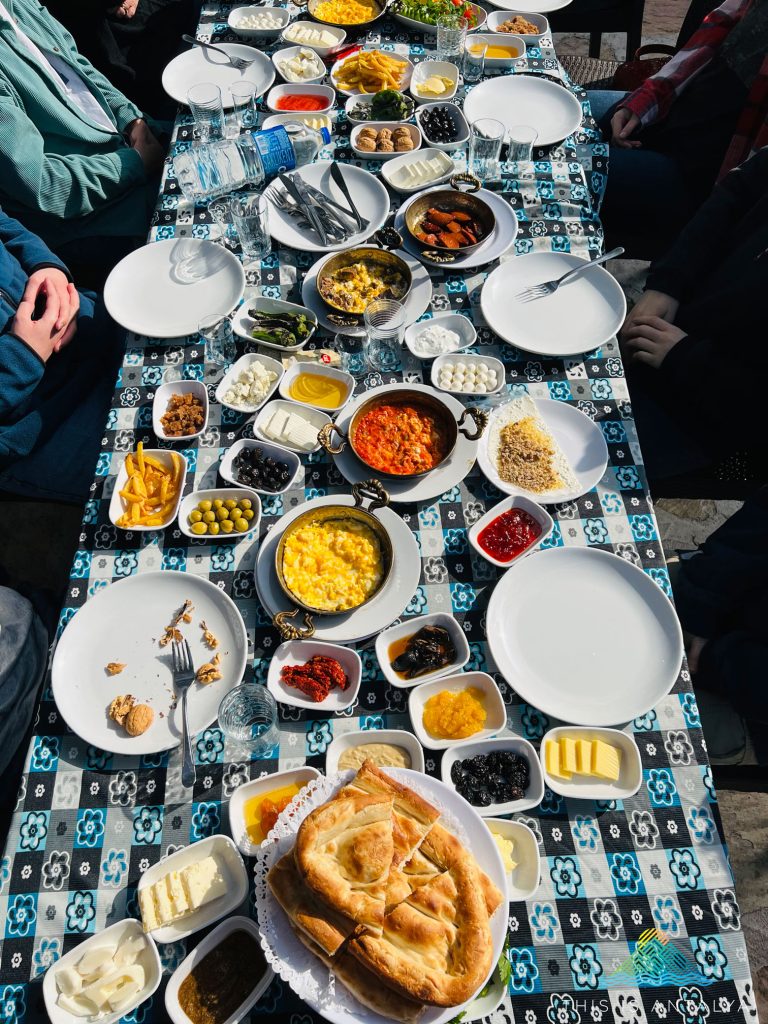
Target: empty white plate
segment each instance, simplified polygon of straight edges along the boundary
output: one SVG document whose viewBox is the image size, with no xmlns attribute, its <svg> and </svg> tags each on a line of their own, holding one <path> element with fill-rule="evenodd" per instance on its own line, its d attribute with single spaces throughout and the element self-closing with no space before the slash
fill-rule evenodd
<svg viewBox="0 0 768 1024">
<path fill-rule="evenodd" d="M 105 305 L 112 318 L 125 328 L 138 334 L 159 338 L 179 337 L 196 333 L 200 322 L 206 316 L 219 313 L 228 315 L 239 302 L 245 288 L 245 274 L 238 258 L 214 242 L 188 238 L 180 238 L 152 242 L 132 252 L 117 264 L 111 272 L 104 286 Z"/>
<path fill-rule="evenodd" d="M 248 45 L 231 43 L 216 43 L 217 47 L 234 57 L 254 62 L 242 72 L 231 66 L 223 55 L 199 46 L 194 46 L 176 57 L 165 67 L 162 77 L 162 85 L 167 94 L 178 103 L 187 104 L 187 94 L 192 86 L 202 83 L 213 83 L 221 89 L 223 109 L 230 109 L 234 106 L 229 89 L 232 85 L 246 82 L 254 85 L 255 96 L 259 97 L 268 90 L 274 81 L 276 72 L 271 60 L 258 50 Z"/>
<path fill-rule="evenodd" d="M 564 8 L 570 4 L 573 0 L 489 0 L 490 4 L 495 7 L 504 10 L 519 13 L 546 13 Z"/>
<path fill-rule="evenodd" d="M 486 322 L 499 337 L 525 351 L 548 356 L 569 356 L 593 350 L 609 341 L 620 328 L 626 314 L 626 300 L 621 287 L 609 272 L 598 266 L 574 281 L 563 285 L 550 295 L 526 302 L 516 297 L 525 289 L 558 278 L 570 270 L 590 262 L 580 257 L 569 253 L 538 252 L 519 256 L 500 265 L 488 276 L 481 293 L 481 309 Z"/>
<path fill-rule="evenodd" d="M 534 125 L 538 133 L 536 146 L 546 146 L 560 142 L 575 131 L 582 122 L 582 108 L 576 97 L 563 86 L 548 78 L 537 76 L 516 74 L 491 78 L 473 88 L 469 93 L 464 104 L 464 115 L 470 123 L 480 118 L 489 117 L 502 121 L 508 130 L 517 125 Z M 516 3 L 515 10 L 526 10 Z"/>
<path fill-rule="evenodd" d="M 606 551 L 588 548 L 564 547 L 540 551 L 514 564 L 502 577 L 491 595 L 487 615 L 487 636 L 495 664 L 521 698 L 550 716 L 580 725 L 606 726 L 624 723 L 644 714 L 669 692 L 679 672 L 683 655 L 682 631 L 670 600 L 650 577 L 627 560 Z"/>
</svg>

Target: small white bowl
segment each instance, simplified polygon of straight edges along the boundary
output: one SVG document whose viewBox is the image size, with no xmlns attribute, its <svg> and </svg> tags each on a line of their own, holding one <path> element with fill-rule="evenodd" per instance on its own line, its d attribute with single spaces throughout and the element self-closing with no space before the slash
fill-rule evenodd
<svg viewBox="0 0 768 1024">
<path fill-rule="evenodd" d="M 241 487 L 237 488 L 225 488 L 197 489 L 192 491 L 184 497 L 179 508 L 178 519 L 178 524 L 182 534 L 191 539 L 202 541 L 235 541 L 258 534 L 261 517 L 261 500 L 259 495 L 256 491 L 249 488 Z M 188 521 L 189 515 L 197 506 L 200 501 L 217 499 L 238 501 L 244 498 L 251 499 L 254 516 L 250 521 L 249 530 L 244 533 L 233 531 L 227 534 L 220 531 L 217 535 L 207 534 L 197 534 L 193 532 Z"/>
<path fill-rule="evenodd" d="M 249 5 L 235 8 L 230 11 L 227 21 L 228 27 L 243 38 L 258 40 L 264 40 L 275 37 L 285 28 L 290 21 L 290 14 L 286 8 L 266 6 Z M 241 22 L 250 15 L 259 15 L 269 13 L 279 19 L 280 24 L 272 28 L 251 28 L 241 27 Z"/>
<path fill-rule="evenodd" d="M 355 380 L 353 376 L 346 372 L 319 362 L 297 362 L 286 371 L 279 384 L 279 393 L 284 399 L 296 402 L 301 405 L 317 409 L 331 415 L 342 410 L 352 396 L 355 385 Z M 325 376 L 342 383 L 347 389 L 346 394 L 342 402 L 336 406 L 323 406 L 313 403 L 299 401 L 290 394 L 290 389 L 293 382 L 300 373 L 307 373 Z"/>
<path fill-rule="evenodd" d="M 525 496 L 507 496 L 491 508 L 471 527 L 468 533 L 468 538 L 473 549 L 490 563 L 502 569 L 507 569 L 519 560 L 538 548 L 549 536 L 553 530 L 554 520 L 544 508 Z M 540 524 L 542 531 L 538 539 L 508 562 L 500 561 L 481 548 L 478 541 L 479 534 L 494 520 L 504 513 L 516 507 L 528 513 Z"/>
<path fill-rule="evenodd" d="M 330 713 L 341 711 L 351 706 L 357 698 L 362 678 L 362 665 L 360 657 L 353 649 L 339 645 L 316 640 L 293 640 L 282 643 L 273 654 L 268 670 L 267 687 L 278 703 Z M 344 670 L 349 681 L 346 690 L 332 689 L 325 701 L 315 702 L 305 697 L 298 688 L 287 686 L 281 679 L 281 670 L 283 666 L 303 665 L 316 654 L 337 660 Z"/>
<path fill-rule="evenodd" d="M 454 744 L 444 753 L 441 765 L 441 778 L 444 783 L 455 790 L 456 788 L 451 778 L 451 768 L 456 761 L 479 755 L 488 754 L 495 749 L 508 750 L 526 759 L 529 765 L 529 784 L 522 799 L 491 804 L 487 807 L 475 806 L 475 811 L 483 817 L 493 817 L 530 809 L 539 805 L 544 795 L 544 781 L 540 763 L 535 748 L 528 740 L 509 734 L 493 738 L 479 739 L 474 738 Z"/>
<path fill-rule="evenodd" d="M 537 34 L 528 34 L 516 33 L 517 37 L 523 39 L 526 44 L 532 46 L 537 46 L 543 35 L 550 35 L 550 26 L 546 17 L 542 14 L 530 13 L 519 13 L 519 16 L 537 26 L 538 30 Z M 485 27 L 490 32 L 503 37 L 513 35 L 512 33 L 500 32 L 499 26 L 505 22 L 515 17 L 518 12 L 503 10 L 497 10 L 488 14 Z"/>
<path fill-rule="evenodd" d="M 490 369 L 495 370 L 497 383 L 493 389 L 481 392 L 458 389 L 450 389 L 442 386 L 439 382 L 441 372 L 446 363 L 457 361 L 455 353 L 448 353 L 435 358 L 431 371 L 431 383 L 436 389 L 450 394 L 467 395 L 476 398 L 482 398 L 492 394 L 496 394 L 503 390 L 506 384 L 506 374 L 504 364 L 497 358 L 486 355 L 479 355 L 464 353 L 459 360 L 467 365 L 476 367 L 483 363 Z"/>
<path fill-rule="evenodd" d="M 526 56 L 526 47 L 524 38 L 514 34 L 493 32 L 495 33 L 475 33 L 467 37 L 465 44 L 465 50 L 470 53 L 472 47 L 482 45 L 490 47 L 503 45 L 517 51 L 515 56 L 505 57 L 485 57 L 485 67 L 492 70 L 511 69 L 515 62 Z"/>
<path fill-rule="evenodd" d="M 163 440 L 181 443 L 190 441 L 198 437 L 207 429 L 209 414 L 209 404 L 207 388 L 202 382 L 194 380 L 181 380 L 161 384 L 156 390 L 152 408 L 153 430 L 157 437 Z M 191 394 L 196 396 L 203 406 L 204 418 L 203 424 L 196 432 L 180 436 L 172 436 L 167 434 L 162 425 L 161 418 L 166 413 L 172 395 L 184 395 Z"/>
<path fill-rule="evenodd" d="M 571 798 L 589 800 L 621 800 L 629 798 L 638 792 L 642 783 L 642 767 L 640 753 L 633 735 L 617 729 L 568 726 L 550 729 L 541 740 L 540 763 L 546 784 L 554 793 Z M 569 781 L 554 777 L 546 769 L 546 741 L 558 740 L 563 736 L 594 741 L 599 739 L 619 748 L 621 752 L 620 776 L 616 783 L 595 777 L 574 774 Z"/>
<path fill-rule="evenodd" d="M 350 54 L 336 61 L 330 71 L 331 82 L 338 91 L 344 95 L 349 96 L 358 96 L 363 94 L 359 88 L 351 89 L 343 89 L 337 83 L 336 78 L 343 65 L 353 54 Z M 396 88 L 397 91 L 404 92 L 408 87 L 410 83 L 414 68 L 413 62 L 399 54 L 390 54 L 405 65 L 400 83 Z"/>
<path fill-rule="evenodd" d="M 338 762 L 343 753 L 351 748 L 376 743 L 384 743 L 402 747 L 411 757 L 411 770 L 425 772 L 424 750 L 414 735 L 406 730 L 392 729 L 369 729 L 367 730 L 356 730 L 336 735 L 327 750 L 325 768 L 327 776 L 339 771 Z"/>
<path fill-rule="evenodd" d="M 334 106 L 336 91 L 331 87 L 317 84 L 287 83 L 274 86 L 267 95 L 265 100 L 267 108 L 274 113 L 283 114 L 281 113 L 295 114 L 299 112 L 281 110 L 277 105 L 278 100 L 290 95 L 312 95 L 324 100 L 324 106 L 318 110 L 309 111 L 305 113 L 318 114 L 330 111 Z"/>
<path fill-rule="evenodd" d="M 161 981 L 163 970 L 156 944 L 152 936 L 144 934 L 140 920 L 128 918 L 94 934 L 52 964 L 45 973 L 42 988 L 48 1018 L 51 1024 L 79 1024 L 87 1018 L 77 1017 L 58 1006 L 57 1001 L 59 994 L 55 979 L 56 973 L 63 968 L 73 968 L 85 954 L 103 947 L 118 945 L 125 939 L 141 936 L 146 939 L 147 945 L 137 958 L 137 963 L 143 967 L 145 974 L 145 985 L 133 1002 L 117 1010 L 98 1017 L 100 1024 L 114 1024 L 137 1007 L 156 991 Z"/>
<path fill-rule="evenodd" d="M 456 94 L 458 86 L 459 73 L 457 65 L 447 61 L 435 60 L 424 60 L 415 65 L 409 89 L 417 104 L 422 104 L 426 102 L 440 102 L 452 100 Z M 438 97 L 421 95 L 418 89 L 427 79 L 434 76 L 448 78 L 454 83 L 450 89 Z"/>
<path fill-rule="evenodd" d="M 376 131 L 384 129 L 394 130 L 405 127 L 408 131 L 414 148 L 406 152 L 413 153 L 420 149 L 422 142 L 422 132 L 415 124 L 396 122 L 370 121 L 365 124 L 360 124 L 353 128 L 350 137 L 350 142 L 353 152 L 359 159 L 388 161 L 403 154 L 399 152 L 392 152 L 366 151 L 358 147 L 358 140 L 361 133 L 368 127 Z"/>
<path fill-rule="evenodd" d="M 283 399 L 274 399 L 269 405 L 262 407 L 253 422 L 252 427 L 254 435 L 265 440 L 272 442 L 262 430 L 262 426 L 275 411 L 293 412 L 301 416 L 319 431 L 326 425 L 332 421 L 330 416 L 305 404 Z M 307 455 L 319 450 L 319 442 L 310 450 L 296 447 L 285 442 L 280 442 L 286 449 L 300 455 Z"/>
<path fill-rule="evenodd" d="M 296 81 L 286 78 L 281 69 L 281 64 L 297 56 L 301 50 L 307 50 L 312 48 L 305 46 L 290 46 L 279 50 L 274 53 L 271 58 L 274 66 L 278 74 L 283 78 L 286 83 L 303 86 L 314 83 L 320 83 L 327 75 L 327 71 L 320 57 L 315 54 L 318 68 L 318 72 L 310 77 Z"/>
<path fill-rule="evenodd" d="M 252 352 L 244 355 L 238 359 L 224 376 L 217 387 L 215 394 L 216 400 L 222 405 L 238 413 L 251 414 L 259 410 L 271 397 L 277 389 L 284 372 L 282 363 L 272 357 Z M 225 395 L 242 373 L 255 363 L 261 363 L 264 368 L 276 375 L 262 399 L 255 404 L 235 405 L 225 400 Z"/>
<path fill-rule="evenodd" d="M 438 102 L 424 103 L 418 107 L 416 114 L 416 120 L 421 130 L 425 144 L 429 147 L 448 152 L 461 148 L 467 144 L 470 136 L 470 131 L 468 123 L 462 112 L 456 104 L 449 101 L 436 101 Z M 453 141 L 445 143 L 437 142 L 431 138 L 423 123 L 423 115 L 431 108 L 445 106 L 450 108 L 450 113 L 453 119 L 457 132 L 457 136 Z"/>
<path fill-rule="evenodd" d="M 333 129 L 333 124 L 330 113 L 298 112 L 294 114 L 288 113 L 272 114 L 265 118 L 261 126 L 261 130 L 265 131 L 270 128 L 291 123 L 302 123 L 315 130 L 319 131 L 324 128 L 332 135 Z M 264 342 L 257 342 L 257 344 L 269 347 L 278 347 Z M 294 346 L 294 350 L 304 346 Z"/>
<path fill-rule="evenodd" d="M 252 345 L 275 350 L 281 352 L 295 352 L 304 348 L 317 329 L 317 315 L 307 307 L 282 300 L 253 295 L 245 298 L 233 317 L 233 330 L 236 335 L 246 340 Z M 303 313 L 312 324 L 309 334 L 296 345 L 287 347 L 270 342 L 254 339 L 250 333 L 253 322 L 249 312 L 253 309 L 265 312 L 298 314 Z M 281 119 L 284 115 L 273 115 Z M 267 123 L 267 118 L 264 123 L 263 128 Z"/>
<path fill-rule="evenodd" d="M 250 934 L 256 943 L 260 945 L 260 931 L 255 921 L 243 916 L 235 916 L 223 922 L 205 936 L 194 950 L 183 960 L 170 977 L 165 992 L 165 1008 L 173 1024 L 191 1024 L 191 1020 L 181 1008 L 178 995 L 181 984 L 203 958 L 233 932 L 242 930 Z M 264 972 L 248 996 L 222 1024 L 235 1024 L 242 1019 L 261 997 L 271 983 L 275 975 L 273 969 L 265 962 Z"/>
<path fill-rule="evenodd" d="M 452 159 L 444 151 L 434 148 L 422 148 L 417 151 L 397 154 L 393 159 L 383 164 L 381 170 L 381 175 L 389 186 L 396 191 L 406 195 L 412 194 L 441 184 L 457 173 L 457 168 Z M 412 164 L 421 161 L 425 162 L 436 158 L 444 170 L 440 173 L 426 181 L 413 185 L 401 184 L 398 172 Z"/>
<path fill-rule="evenodd" d="M 344 42 L 347 34 L 344 29 L 326 24 L 321 25 L 312 21 L 297 20 L 285 27 L 282 32 L 281 41 L 291 45 L 297 45 L 312 49 L 321 57 L 325 57 L 339 49 Z M 327 33 L 334 37 L 334 42 L 327 45 L 321 45 L 309 42 L 303 42 L 291 37 L 299 26 L 302 30 L 306 28 Z"/>
<path fill-rule="evenodd" d="M 452 615 L 445 613 L 434 613 L 407 619 L 379 633 L 375 643 L 375 650 L 383 675 L 390 684 L 397 688 L 410 688 L 435 679 L 460 672 L 469 659 L 470 655 L 469 645 L 462 627 Z M 456 651 L 456 659 L 442 668 L 428 672 L 411 679 L 406 679 L 398 675 L 393 669 L 388 656 L 388 649 L 391 644 L 405 637 L 410 637 L 427 625 L 440 626 L 448 631 Z"/>
<path fill-rule="evenodd" d="M 513 841 L 514 845 L 512 857 L 518 864 L 512 873 L 507 872 L 507 884 L 510 902 L 523 902 L 533 897 L 540 884 L 541 859 L 537 840 L 535 835 L 529 827 L 521 822 L 505 818 L 486 818 L 485 823 L 491 832 Z"/>
<path fill-rule="evenodd" d="M 248 876 L 243 860 L 232 839 L 224 835 L 217 834 L 191 844 L 149 867 L 140 877 L 137 889 L 138 894 L 162 878 L 171 871 L 179 871 L 208 856 L 214 856 L 227 882 L 226 893 L 178 921 L 154 930 L 150 934 L 157 943 L 170 943 L 178 941 L 214 923 L 238 908 L 248 896 Z"/>
<path fill-rule="evenodd" d="M 124 502 L 119 493 L 127 485 L 128 477 L 125 458 L 115 478 L 115 483 L 109 506 L 109 517 L 114 526 L 118 526 L 118 521 L 127 509 L 129 504 Z M 145 532 L 161 530 L 168 526 L 176 518 L 181 500 L 188 466 L 188 461 L 184 455 L 178 452 L 172 452 L 180 460 L 182 465 L 180 483 L 177 498 L 173 508 L 164 522 L 160 526 L 141 525 L 119 526 L 118 528 L 128 531 Z M 164 449 L 151 449 L 143 448 L 143 455 L 155 458 L 173 471 L 173 460 L 171 451 Z M 135 451 L 133 456 L 136 461 Z"/>
<path fill-rule="evenodd" d="M 243 484 L 237 479 L 233 465 L 234 458 L 241 449 L 248 448 L 260 448 L 266 455 L 286 464 L 292 473 L 286 485 L 278 491 L 272 491 L 254 488 L 258 493 L 270 496 L 283 493 L 292 487 L 301 470 L 301 461 L 296 454 L 283 447 L 267 441 L 240 438 L 224 454 L 219 469 L 219 474 L 222 479 L 236 487 L 240 488 L 249 486 Z"/>
<path fill-rule="evenodd" d="M 352 94 L 346 101 L 344 107 L 347 119 L 351 125 L 366 125 L 371 123 L 370 119 L 360 119 L 353 116 L 351 112 L 359 105 L 370 106 L 375 94 Z M 413 99 L 409 94 L 404 92 L 403 95 L 413 109 L 407 118 L 402 119 L 396 123 L 400 124 L 409 121 L 413 115 L 413 110 L 415 106 Z"/>
<path fill-rule="evenodd" d="M 246 830 L 244 810 L 246 802 L 255 797 L 295 784 L 301 789 L 307 784 L 322 775 L 316 768 L 306 765 L 299 768 L 268 774 L 237 787 L 232 794 L 229 801 L 229 822 L 231 835 L 243 856 L 255 856 L 260 845 L 251 840 Z"/>
<path fill-rule="evenodd" d="M 425 748 L 433 750 L 446 750 L 452 747 L 462 747 L 492 736 L 506 728 L 507 719 L 506 710 L 501 693 L 494 679 L 485 672 L 468 672 L 439 678 L 417 686 L 411 690 L 408 703 L 409 712 L 414 733 Z M 424 705 L 429 698 L 444 690 L 455 693 L 464 690 L 472 686 L 482 691 L 486 713 L 486 727 L 471 736 L 461 740 L 435 738 L 428 733 L 423 724 Z"/>
<path fill-rule="evenodd" d="M 460 336 L 461 342 L 458 348 L 444 355 L 452 356 L 470 347 L 475 343 L 477 336 L 474 326 L 469 318 L 457 313 L 437 313 L 428 319 L 419 321 L 410 325 L 406 328 L 404 338 L 406 346 L 415 358 L 426 361 L 441 358 L 434 355 L 426 355 L 421 353 L 418 348 L 418 339 L 425 329 L 431 326 L 438 325 L 454 332 Z"/>
</svg>

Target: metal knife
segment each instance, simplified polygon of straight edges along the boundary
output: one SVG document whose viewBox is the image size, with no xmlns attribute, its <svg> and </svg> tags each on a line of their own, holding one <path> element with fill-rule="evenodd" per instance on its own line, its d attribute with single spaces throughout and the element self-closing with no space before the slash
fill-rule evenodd
<svg viewBox="0 0 768 1024">
<path fill-rule="evenodd" d="M 330 172 L 331 176 L 342 192 L 349 205 L 350 209 L 356 220 L 360 231 L 364 230 L 367 225 L 360 214 L 352 198 L 341 169 L 335 161 L 330 163 Z"/>
<path fill-rule="evenodd" d="M 281 182 L 288 192 L 304 212 L 308 220 L 321 240 L 321 244 L 326 246 L 330 243 L 326 232 L 322 225 L 311 200 L 301 192 L 299 184 L 300 178 L 294 179 L 285 174 L 281 173 L 278 177 Z"/>
</svg>

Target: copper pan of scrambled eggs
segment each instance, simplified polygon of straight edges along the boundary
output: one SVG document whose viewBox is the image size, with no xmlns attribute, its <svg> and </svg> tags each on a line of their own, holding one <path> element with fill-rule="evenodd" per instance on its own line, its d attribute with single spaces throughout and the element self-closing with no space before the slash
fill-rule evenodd
<svg viewBox="0 0 768 1024">
<path fill-rule="evenodd" d="M 306 7 L 307 13 L 314 19 L 324 24 L 345 28 L 351 26 L 368 25 L 378 20 L 386 12 L 387 6 L 386 0 L 295 0 L 297 7 Z"/>
<path fill-rule="evenodd" d="M 393 251 L 372 246 L 361 246 L 332 254 L 319 268 L 316 281 L 317 290 L 327 306 L 355 319 L 360 319 L 367 305 L 376 298 L 388 298 L 404 302 L 412 287 L 412 273 L 407 263 Z"/>
</svg>

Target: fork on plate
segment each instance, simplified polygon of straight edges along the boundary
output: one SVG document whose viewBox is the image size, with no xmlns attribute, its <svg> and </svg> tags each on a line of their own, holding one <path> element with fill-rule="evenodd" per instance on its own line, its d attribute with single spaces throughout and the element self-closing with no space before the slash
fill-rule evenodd
<svg viewBox="0 0 768 1024">
<path fill-rule="evenodd" d="M 521 302 L 530 302 L 554 293 L 559 287 L 575 280 L 593 268 L 611 259 L 616 258 L 625 252 L 623 247 L 617 247 L 592 261 L 567 272 L 556 279 L 531 286 L 516 294 L 515 299 Z"/>
<path fill-rule="evenodd" d="M 195 679 L 195 670 L 193 666 L 189 644 L 184 638 L 182 642 L 174 641 L 172 649 L 173 684 L 177 697 L 180 693 L 182 700 L 182 745 L 183 757 L 181 778 L 183 786 L 188 787 L 193 786 L 196 778 L 196 772 L 188 726 L 187 711 L 187 696 L 189 687 Z"/>
<path fill-rule="evenodd" d="M 248 69 L 255 61 L 255 59 L 249 60 L 231 55 L 225 50 L 218 46 L 198 40 L 193 36 L 188 34 L 182 34 L 182 40 L 205 49 L 209 49 L 224 56 L 228 64 L 238 71 L 242 72 Z"/>
</svg>

